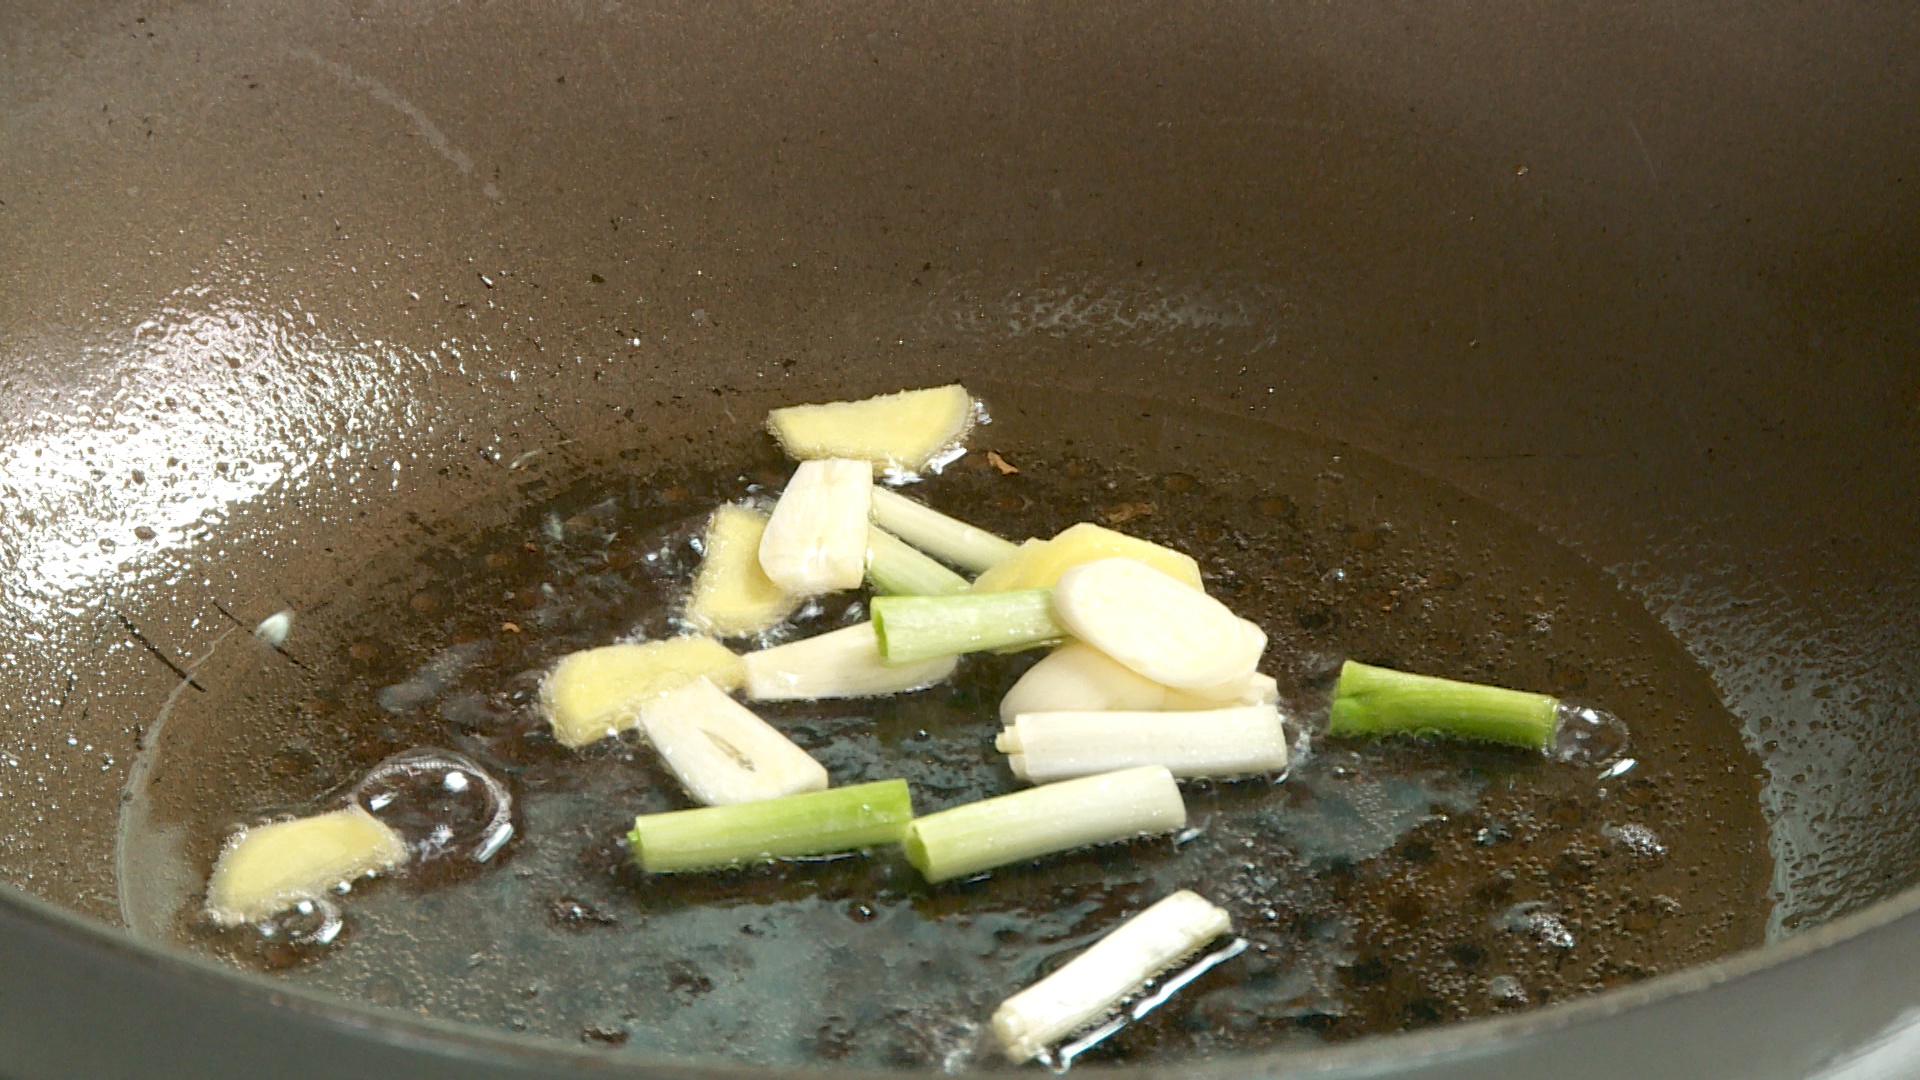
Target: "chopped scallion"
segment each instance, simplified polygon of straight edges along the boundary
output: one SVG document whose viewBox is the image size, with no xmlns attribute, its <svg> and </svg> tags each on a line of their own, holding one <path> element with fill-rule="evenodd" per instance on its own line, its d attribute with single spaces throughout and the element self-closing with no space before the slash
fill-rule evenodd
<svg viewBox="0 0 1920 1080">
<path fill-rule="evenodd" d="M 870 528 L 868 536 L 867 577 L 875 592 L 896 595 L 949 595 L 966 592 L 970 586 L 965 578 L 889 533 L 876 526 Z"/>
<path fill-rule="evenodd" d="M 665 764 L 695 800 L 707 805 L 735 804 L 824 789 L 830 784 L 826 769 L 785 735 L 701 677 L 644 705 L 641 712 L 642 728 Z"/>
<path fill-rule="evenodd" d="M 1346 660 L 1335 688 L 1331 707 L 1329 733 L 1335 735 L 1436 734 L 1466 739 L 1496 742 L 1545 751 L 1554 741 L 1558 701 L 1550 696 L 1375 667 Z"/>
<path fill-rule="evenodd" d="M 1016 545 L 991 533 L 957 520 L 886 488 L 875 488 L 872 499 L 873 522 L 916 548 L 965 571 L 976 573 L 986 570 L 1015 553 Z"/>
<path fill-rule="evenodd" d="M 1080 847 L 1180 829 L 1187 823 L 1184 805 L 1172 774 L 1165 767 L 1147 766 L 1060 782 L 959 806 L 914 820 L 906 836 L 907 859 L 928 881 L 937 882 Z"/>
<path fill-rule="evenodd" d="M 649 873 L 691 871 L 772 860 L 841 853 L 899 842 L 913 814 L 910 794 L 905 780 L 888 780 L 760 801 L 638 816 L 628 837 L 635 861 Z"/>
<path fill-rule="evenodd" d="M 1150 979 L 1231 930 L 1229 913 L 1189 890 L 1173 893 L 1126 921 L 1052 974 L 1005 1001 L 993 1014 L 992 1027 L 1007 1056 L 1016 1063 L 1032 1059 L 1052 1044 L 1098 1018 L 1130 994 L 1142 988 Z"/>
<path fill-rule="evenodd" d="M 1151 711 L 1216 709 L 1233 705 L 1273 704 L 1278 701 L 1277 682 L 1271 677 L 1254 673 L 1240 684 L 1236 695 L 1225 701 L 1173 689 L 1147 679 L 1083 642 L 1069 641 L 1051 652 L 1020 677 L 1001 700 L 1000 715 L 1003 722 L 1027 712 Z"/>
<path fill-rule="evenodd" d="M 1036 784 L 1144 765 L 1165 765 L 1177 778 L 1224 777 L 1283 771 L 1288 765 L 1288 746 L 1280 713 L 1273 704 L 1197 711 L 1097 712 L 1028 713 L 1017 716 L 996 741 L 997 749 L 1012 755 L 1015 774 Z"/>
<path fill-rule="evenodd" d="M 1016 649 L 1058 640 L 1066 635 L 1053 616 L 1049 590 L 1039 589 L 996 593 L 941 596 L 891 596 L 874 598 L 871 610 L 883 657 L 890 663 L 905 663 L 978 651 Z"/>
<path fill-rule="evenodd" d="M 958 662 L 952 655 L 908 664 L 891 664 L 882 659 L 874 625 L 870 621 L 742 656 L 746 695 L 753 700 L 801 700 L 868 697 L 917 690 L 939 683 L 951 676 Z"/>
</svg>

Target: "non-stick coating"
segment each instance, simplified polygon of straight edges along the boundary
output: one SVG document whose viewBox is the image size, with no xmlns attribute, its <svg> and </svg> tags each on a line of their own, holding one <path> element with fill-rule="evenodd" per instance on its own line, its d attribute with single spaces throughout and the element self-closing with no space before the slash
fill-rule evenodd
<svg viewBox="0 0 1920 1080">
<path fill-rule="evenodd" d="M 771 402 L 971 376 L 1158 395 L 1337 437 L 1447 480 L 1537 525 L 1620 578 L 1707 664 L 1769 767 L 1781 935 L 1898 894 L 1920 879 L 1919 655 L 1920 395 L 1919 11 L 1875 4 L 1333 7 L 1284 5 L 572 5 L 99 3 L 0 14 L 0 879 L 80 913 L 115 919 L 112 841 L 119 794 L 141 734 L 229 621 L 323 601 L 335 576 L 414 529 L 485 504 L 525 454 L 540 450 L 560 474 L 755 416 Z"/>
</svg>

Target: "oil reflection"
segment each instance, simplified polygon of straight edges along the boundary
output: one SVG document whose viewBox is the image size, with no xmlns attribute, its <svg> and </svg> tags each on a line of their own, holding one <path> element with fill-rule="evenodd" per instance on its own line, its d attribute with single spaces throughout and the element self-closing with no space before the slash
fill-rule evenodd
<svg viewBox="0 0 1920 1080">
<path fill-rule="evenodd" d="M 110 599 L 117 585 L 158 568 L 160 585 L 181 585 L 181 564 L 164 556 L 207 538 L 228 521 L 235 508 L 273 491 L 298 492 L 324 471 L 329 482 L 361 480 L 369 469 L 394 469 L 393 432 L 420 420 L 421 404 L 400 390 L 400 372 L 433 363 L 386 342 L 371 347 L 329 339 L 300 308 L 264 312 L 235 299 L 196 304 L 205 288 L 181 291 L 122 340 L 83 348 L 74 386 L 60 387 L 32 418 L 25 436 L 0 449 L 0 490 L 12 510 L 0 523 L 0 548 L 7 556 L 10 586 L 0 603 L 15 626 L 44 627 L 61 615 L 85 616 Z M 297 544 L 297 536 L 263 542 Z"/>
</svg>

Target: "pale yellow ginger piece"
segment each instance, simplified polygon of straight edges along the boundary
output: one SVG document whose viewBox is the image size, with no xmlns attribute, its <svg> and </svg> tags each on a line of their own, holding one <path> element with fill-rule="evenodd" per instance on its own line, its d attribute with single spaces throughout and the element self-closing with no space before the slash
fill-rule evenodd
<svg viewBox="0 0 1920 1080">
<path fill-rule="evenodd" d="M 1091 523 L 1081 523 L 1070 527 L 1048 541 L 1028 540 L 1013 555 L 983 572 L 973 584 L 975 593 L 1053 587 L 1064 572 L 1074 566 L 1104 558 L 1119 557 L 1133 559 L 1198 589 L 1203 588 L 1198 562 L 1183 553 Z"/>
<path fill-rule="evenodd" d="M 640 710 L 649 700 L 703 677 L 725 690 L 737 688 L 745 677 L 740 658 L 717 641 L 707 637 L 691 636 L 638 644 L 619 644 L 575 652 L 563 658 L 541 683 L 540 701 L 557 740 L 573 749 L 638 725 Z"/>
<path fill-rule="evenodd" d="M 747 636 L 765 631 L 780 623 L 796 609 L 801 599 L 785 592 L 764 573 L 759 560 L 759 548 L 769 519 L 766 514 L 746 506 L 732 504 L 719 507 L 710 518 L 703 539 L 703 558 L 694 580 L 686 614 L 689 622 L 702 631 L 722 637 Z"/>
<path fill-rule="evenodd" d="M 1021 583 L 1038 575 L 1035 568 L 1045 554 L 1050 541 L 1034 538 L 1022 541 L 1012 554 L 981 571 L 972 583 L 972 592 L 1008 591 L 1017 588 L 1031 587 Z"/>
<path fill-rule="evenodd" d="M 970 394 L 959 383 L 945 386 L 887 394 L 861 400 L 796 406 L 770 411 L 767 426 L 789 456 L 797 460 L 832 458 L 861 459 L 883 467 L 912 473 L 925 468 L 944 451 L 961 446 L 974 421 L 975 404 Z"/>
<path fill-rule="evenodd" d="M 410 851 L 401 835 L 357 804 L 344 809 L 250 829 L 230 841 L 217 860 L 207 888 L 206 910 L 218 925 L 233 926 L 260 921 L 308 900 L 320 899 L 338 884 L 404 864 Z"/>
</svg>

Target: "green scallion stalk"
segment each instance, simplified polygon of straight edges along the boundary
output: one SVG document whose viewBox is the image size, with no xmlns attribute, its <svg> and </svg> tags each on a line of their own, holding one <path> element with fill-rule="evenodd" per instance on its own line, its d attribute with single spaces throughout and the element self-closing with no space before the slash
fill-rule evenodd
<svg viewBox="0 0 1920 1080">
<path fill-rule="evenodd" d="M 876 592 L 893 595 L 926 596 L 952 595 L 968 591 L 971 585 L 966 579 L 930 557 L 876 526 L 870 528 L 868 534 L 867 579 Z"/>
<path fill-rule="evenodd" d="M 875 486 L 872 498 L 872 518 L 874 523 L 918 549 L 961 569 L 974 573 L 986 570 L 1013 554 L 1018 549 L 1012 542 L 960 521 L 886 488 Z"/>
<path fill-rule="evenodd" d="M 909 862 L 932 883 L 1076 848 L 1180 829 L 1186 825 L 1186 811 L 1171 771 L 1161 766 L 1144 766 L 1054 783 L 949 809 L 914 820 L 906 833 L 905 850 Z"/>
<path fill-rule="evenodd" d="M 1344 663 L 1332 700 L 1329 732 L 1333 735 L 1435 734 L 1464 739 L 1496 742 L 1545 751 L 1554 741 L 1558 701 L 1551 696 L 1414 674 L 1348 661 Z"/>
<path fill-rule="evenodd" d="M 882 656 L 891 665 L 973 652 L 1024 648 L 1060 640 L 1067 636 L 1053 617 L 1050 589 L 1029 589 L 993 593 L 944 596 L 893 596 L 874 598 L 870 608 Z"/>
<path fill-rule="evenodd" d="M 788 858 L 833 854 L 900 842 L 914 814 L 907 782 L 895 779 L 746 803 L 638 816 L 628 837 L 635 861 L 649 873 L 692 871 Z"/>
</svg>

